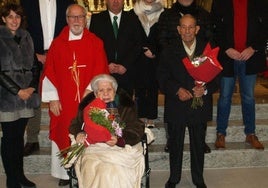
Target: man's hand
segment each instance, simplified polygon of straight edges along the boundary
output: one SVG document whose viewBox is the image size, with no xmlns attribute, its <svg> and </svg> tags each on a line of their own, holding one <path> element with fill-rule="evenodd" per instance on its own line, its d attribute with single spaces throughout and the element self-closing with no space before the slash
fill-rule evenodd
<svg viewBox="0 0 268 188">
<path fill-rule="evenodd" d="M 236 50 L 232 48 L 230 48 L 226 50 L 226 54 L 231 58 L 238 61 L 245 61 L 247 60 L 254 55 L 255 51 L 252 47 L 247 47 L 249 48 L 244 49 L 241 53 Z"/>
<path fill-rule="evenodd" d="M 56 116 L 59 116 L 60 115 L 60 111 L 62 111 L 62 107 L 60 101 L 58 100 L 54 100 L 56 101 L 50 101 L 49 106 L 50 111 Z"/>
<path fill-rule="evenodd" d="M 186 101 L 192 98 L 193 98 L 193 96 L 190 91 L 187 90 L 183 88 L 179 88 L 178 92 L 177 93 L 178 96 L 181 101 Z"/>
<path fill-rule="evenodd" d="M 202 86 L 196 86 L 192 89 L 194 92 L 194 96 L 197 97 L 202 97 L 203 96 L 205 92 L 205 88 Z"/>
<path fill-rule="evenodd" d="M 241 52 L 241 61 L 246 61 L 247 60 L 254 55 L 255 51 L 252 47 L 249 47 L 245 49 Z"/>
<path fill-rule="evenodd" d="M 242 57 L 241 53 L 236 50 L 232 48 L 230 48 L 225 51 L 225 52 L 229 58 L 230 57 L 232 59 L 240 61 Z"/>
<path fill-rule="evenodd" d="M 113 63 L 111 63 L 108 65 L 109 71 L 111 74 L 116 73 L 117 73 L 117 64 Z"/>
<path fill-rule="evenodd" d="M 112 75 L 112 73 L 116 73 L 122 75 L 128 70 L 122 65 L 113 63 L 112 63 L 110 63 L 109 66 L 109 70 Z"/>
<path fill-rule="evenodd" d="M 121 75 L 126 74 L 124 73 L 128 70 L 122 65 L 118 64 L 117 67 L 117 73 Z"/>
</svg>

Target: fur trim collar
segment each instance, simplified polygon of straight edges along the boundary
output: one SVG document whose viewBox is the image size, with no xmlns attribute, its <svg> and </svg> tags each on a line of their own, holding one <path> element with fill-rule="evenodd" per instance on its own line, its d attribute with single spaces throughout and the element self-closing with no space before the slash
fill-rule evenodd
<svg viewBox="0 0 268 188">
<path fill-rule="evenodd" d="M 3 38 L 14 38 L 14 36 L 6 26 L 2 25 L 0 27 L 0 37 Z M 26 35 L 26 31 L 20 28 L 16 31 L 16 36 L 19 37 L 25 37 Z"/>
<path fill-rule="evenodd" d="M 147 36 L 149 35 L 150 29 L 158 20 L 160 15 L 164 10 L 164 8 L 163 4 L 161 0 L 157 0 L 151 5 L 146 5 L 143 0 L 141 0 L 136 2 L 133 9 L 134 9 L 134 11 L 138 17 L 144 29 Z"/>
</svg>

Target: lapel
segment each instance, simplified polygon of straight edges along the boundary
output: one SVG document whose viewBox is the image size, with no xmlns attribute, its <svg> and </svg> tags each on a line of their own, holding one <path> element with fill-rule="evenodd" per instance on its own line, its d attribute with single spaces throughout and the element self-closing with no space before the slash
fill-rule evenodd
<svg viewBox="0 0 268 188">
<path fill-rule="evenodd" d="M 122 33 L 125 29 L 125 26 L 126 28 L 128 24 L 127 23 L 128 19 L 127 21 L 127 15 L 125 14 L 128 14 L 124 11 L 122 11 L 120 22 L 119 26 L 118 35 L 118 40 L 120 38 L 120 34 L 122 37 Z"/>
</svg>

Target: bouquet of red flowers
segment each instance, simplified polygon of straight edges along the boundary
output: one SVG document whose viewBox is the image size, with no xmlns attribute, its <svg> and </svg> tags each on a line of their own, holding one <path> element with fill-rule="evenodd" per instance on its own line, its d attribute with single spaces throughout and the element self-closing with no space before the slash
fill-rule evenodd
<svg viewBox="0 0 268 188">
<path fill-rule="evenodd" d="M 223 68 L 222 67 L 217 59 L 217 58 L 219 51 L 219 47 L 214 48 L 212 49 L 209 43 L 208 43 L 205 48 L 202 55 L 198 57 L 194 57 L 191 61 L 188 57 L 186 57 L 182 60 L 184 64 L 184 65 L 188 72 L 195 80 L 195 85 L 202 87 L 208 82 L 212 80 L 221 72 Z M 202 106 L 203 105 L 203 101 L 202 97 L 194 97 L 193 100 L 192 104 L 192 108 L 196 109 L 198 106 Z"/>
<path fill-rule="evenodd" d="M 111 134 L 118 137 L 122 137 L 123 131 L 125 124 L 121 121 L 116 107 L 114 102 L 108 103 L 109 104 L 104 103 L 101 99 L 97 98 L 91 102 L 85 109 L 87 118 L 84 118 L 85 123 L 84 123 L 82 128 L 86 131 L 90 131 L 94 136 L 98 137 L 99 141 L 102 142 L 111 138 Z M 76 143 L 73 139 L 74 144 L 60 151 L 57 156 L 62 160 L 60 164 L 66 168 L 71 167 L 78 157 L 83 153 L 85 148 L 90 144 L 92 140 L 88 140 L 86 139 L 84 144 L 80 143 Z M 103 130 L 104 128 L 106 131 L 99 132 L 99 130 Z M 93 132 L 96 131 L 96 133 Z"/>
</svg>

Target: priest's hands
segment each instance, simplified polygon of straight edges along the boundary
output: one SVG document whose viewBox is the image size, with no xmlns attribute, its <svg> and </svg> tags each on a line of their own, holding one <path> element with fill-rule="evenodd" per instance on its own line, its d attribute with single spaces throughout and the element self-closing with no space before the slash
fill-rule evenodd
<svg viewBox="0 0 268 188">
<path fill-rule="evenodd" d="M 49 106 L 50 111 L 56 116 L 59 116 L 60 114 L 60 110 L 61 112 L 62 108 L 61 104 L 59 100 L 53 100 L 55 101 L 50 101 Z"/>
</svg>

